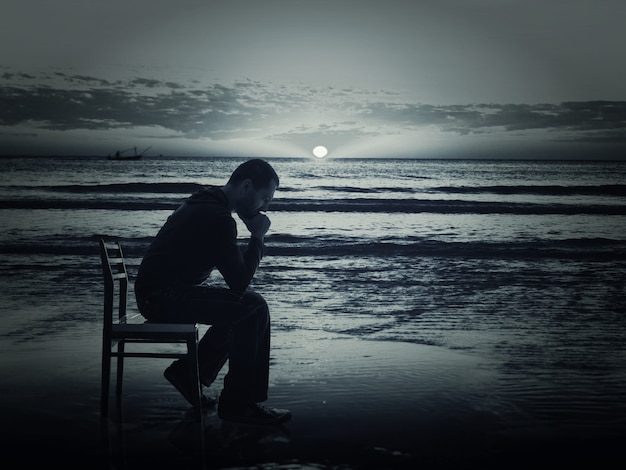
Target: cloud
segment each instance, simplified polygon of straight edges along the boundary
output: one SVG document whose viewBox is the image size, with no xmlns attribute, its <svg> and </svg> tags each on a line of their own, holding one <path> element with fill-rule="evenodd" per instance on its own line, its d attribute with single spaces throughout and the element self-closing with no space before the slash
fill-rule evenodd
<svg viewBox="0 0 626 470">
<path fill-rule="evenodd" d="M 73 75 L 60 72 L 35 76 L 30 74 L 5 72 L 1 77 L 4 83 L 0 88 L 0 123 L 8 133 L 12 127 L 28 128 L 32 134 L 40 130 L 64 131 L 81 129 L 94 130 L 112 130 L 140 128 L 159 128 L 169 137 L 225 140 L 253 136 L 282 140 L 306 136 L 369 136 L 397 134 L 435 127 L 441 132 L 459 135 L 505 133 L 546 132 L 556 141 L 611 143 L 626 143 L 626 101 L 597 101 L 536 104 L 496 104 L 492 103 L 451 105 L 415 103 L 403 99 L 400 95 L 382 91 L 327 87 L 317 88 L 301 85 L 280 85 L 243 80 L 228 84 L 181 83 L 140 77 L 113 81 L 85 75 Z"/>
<path fill-rule="evenodd" d="M 538 130 L 572 132 L 571 139 L 578 140 L 596 136 L 601 132 L 614 138 L 621 135 L 626 143 L 626 101 L 591 101 L 589 102 L 568 102 L 557 104 L 492 104 L 452 105 L 438 106 L 425 104 L 395 103 L 385 103 L 363 104 L 360 113 L 366 119 L 371 117 L 392 122 L 408 128 L 431 125 L 438 126 L 441 130 L 465 135 L 472 133 L 531 131 Z"/>
</svg>

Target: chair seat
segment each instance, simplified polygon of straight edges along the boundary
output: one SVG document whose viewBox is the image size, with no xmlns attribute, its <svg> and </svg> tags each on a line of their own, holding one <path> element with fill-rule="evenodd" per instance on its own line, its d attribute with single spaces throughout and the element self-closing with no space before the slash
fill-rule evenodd
<svg viewBox="0 0 626 470">
<path fill-rule="evenodd" d="M 112 339 L 144 338 L 161 339 L 161 340 L 169 338 L 174 339 L 180 338 L 195 337 L 197 334 L 197 324 L 169 323 L 151 323 L 133 324 L 123 323 L 112 325 L 111 332 Z"/>
</svg>

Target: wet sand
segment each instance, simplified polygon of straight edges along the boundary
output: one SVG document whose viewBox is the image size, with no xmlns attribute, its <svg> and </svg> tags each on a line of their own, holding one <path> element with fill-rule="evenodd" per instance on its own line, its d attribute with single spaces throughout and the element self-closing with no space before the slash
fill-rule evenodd
<svg viewBox="0 0 626 470">
<path fill-rule="evenodd" d="M 21 465 L 40 464 L 77 468 L 235 468 L 528 468 L 532 466 L 587 462 L 597 467 L 623 455 L 620 445 L 624 429 L 596 429 L 541 425 L 514 395 L 504 393 L 503 381 L 509 381 L 492 360 L 434 346 L 365 340 L 301 330 L 275 332 L 269 405 L 292 409 L 293 419 L 281 427 L 259 427 L 223 423 L 212 409 L 205 413 L 202 426 L 185 401 L 162 376 L 167 360 L 133 359 L 127 361 L 121 426 L 112 416 L 102 427 L 99 414 L 100 370 L 100 337 L 93 324 L 68 329 L 43 337 L 3 339 L 1 360 L 3 375 L 1 388 L 2 444 L 5 461 L 15 458 Z M 222 384 L 223 372 L 205 393 L 216 396 Z"/>
</svg>

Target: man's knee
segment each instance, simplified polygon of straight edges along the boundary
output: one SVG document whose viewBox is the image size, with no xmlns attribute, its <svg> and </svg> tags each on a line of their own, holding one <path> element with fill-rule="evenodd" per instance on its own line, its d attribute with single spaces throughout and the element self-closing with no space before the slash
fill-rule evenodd
<svg viewBox="0 0 626 470">
<path fill-rule="evenodd" d="M 242 297 L 240 301 L 245 305 L 259 309 L 269 309 L 265 300 L 261 295 L 256 292 L 252 291 L 246 291 Z"/>
<path fill-rule="evenodd" d="M 256 316 L 257 320 L 265 324 L 269 323 L 269 308 L 264 298 L 259 294 L 253 291 L 247 291 L 241 299 L 241 303 L 247 306 L 250 310 L 252 314 Z"/>
</svg>

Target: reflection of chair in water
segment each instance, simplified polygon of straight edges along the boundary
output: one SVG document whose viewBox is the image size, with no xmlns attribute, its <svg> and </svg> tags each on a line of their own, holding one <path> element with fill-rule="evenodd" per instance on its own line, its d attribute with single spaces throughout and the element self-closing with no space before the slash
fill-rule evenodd
<svg viewBox="0 0 626 470">
<path fill-rule="evenodd" d="M 127 314 L 127 297 L 129 277 L 121 246 L 118 242 L 110 242 L 100 239 L 101 260 L 104 279 L 104 309 L 102 359 L 101 394 L 100 401 L 101 417 L 108 422 L 111 361 L 113 357 L 117 358 L 116 398 L 119 421 L 121 421 L 121 405 L 124 359 L 128 357 L 143 358 L 174 358 L 189 357 L 192 368 L 191 372 L 196 381 L 198 393 L 198 403 L 202 402 L 202 387 L 199 380 L 198 359 L 198 324 L 152 323 L 130 323 L 131 318 Z M 149 345 L 162 345 L 163 343 L 178 344 L 186 344 L 186 350 L 164 352 L 155 348 L 149 349 Z M 202 410 L 198 407 L 201 435 L 203 428 Z M 141 345 L 128 352 L 125 347 L 128 344 Z M 117 317 L 113 314 L 117 307 Z"/>
</svg>

